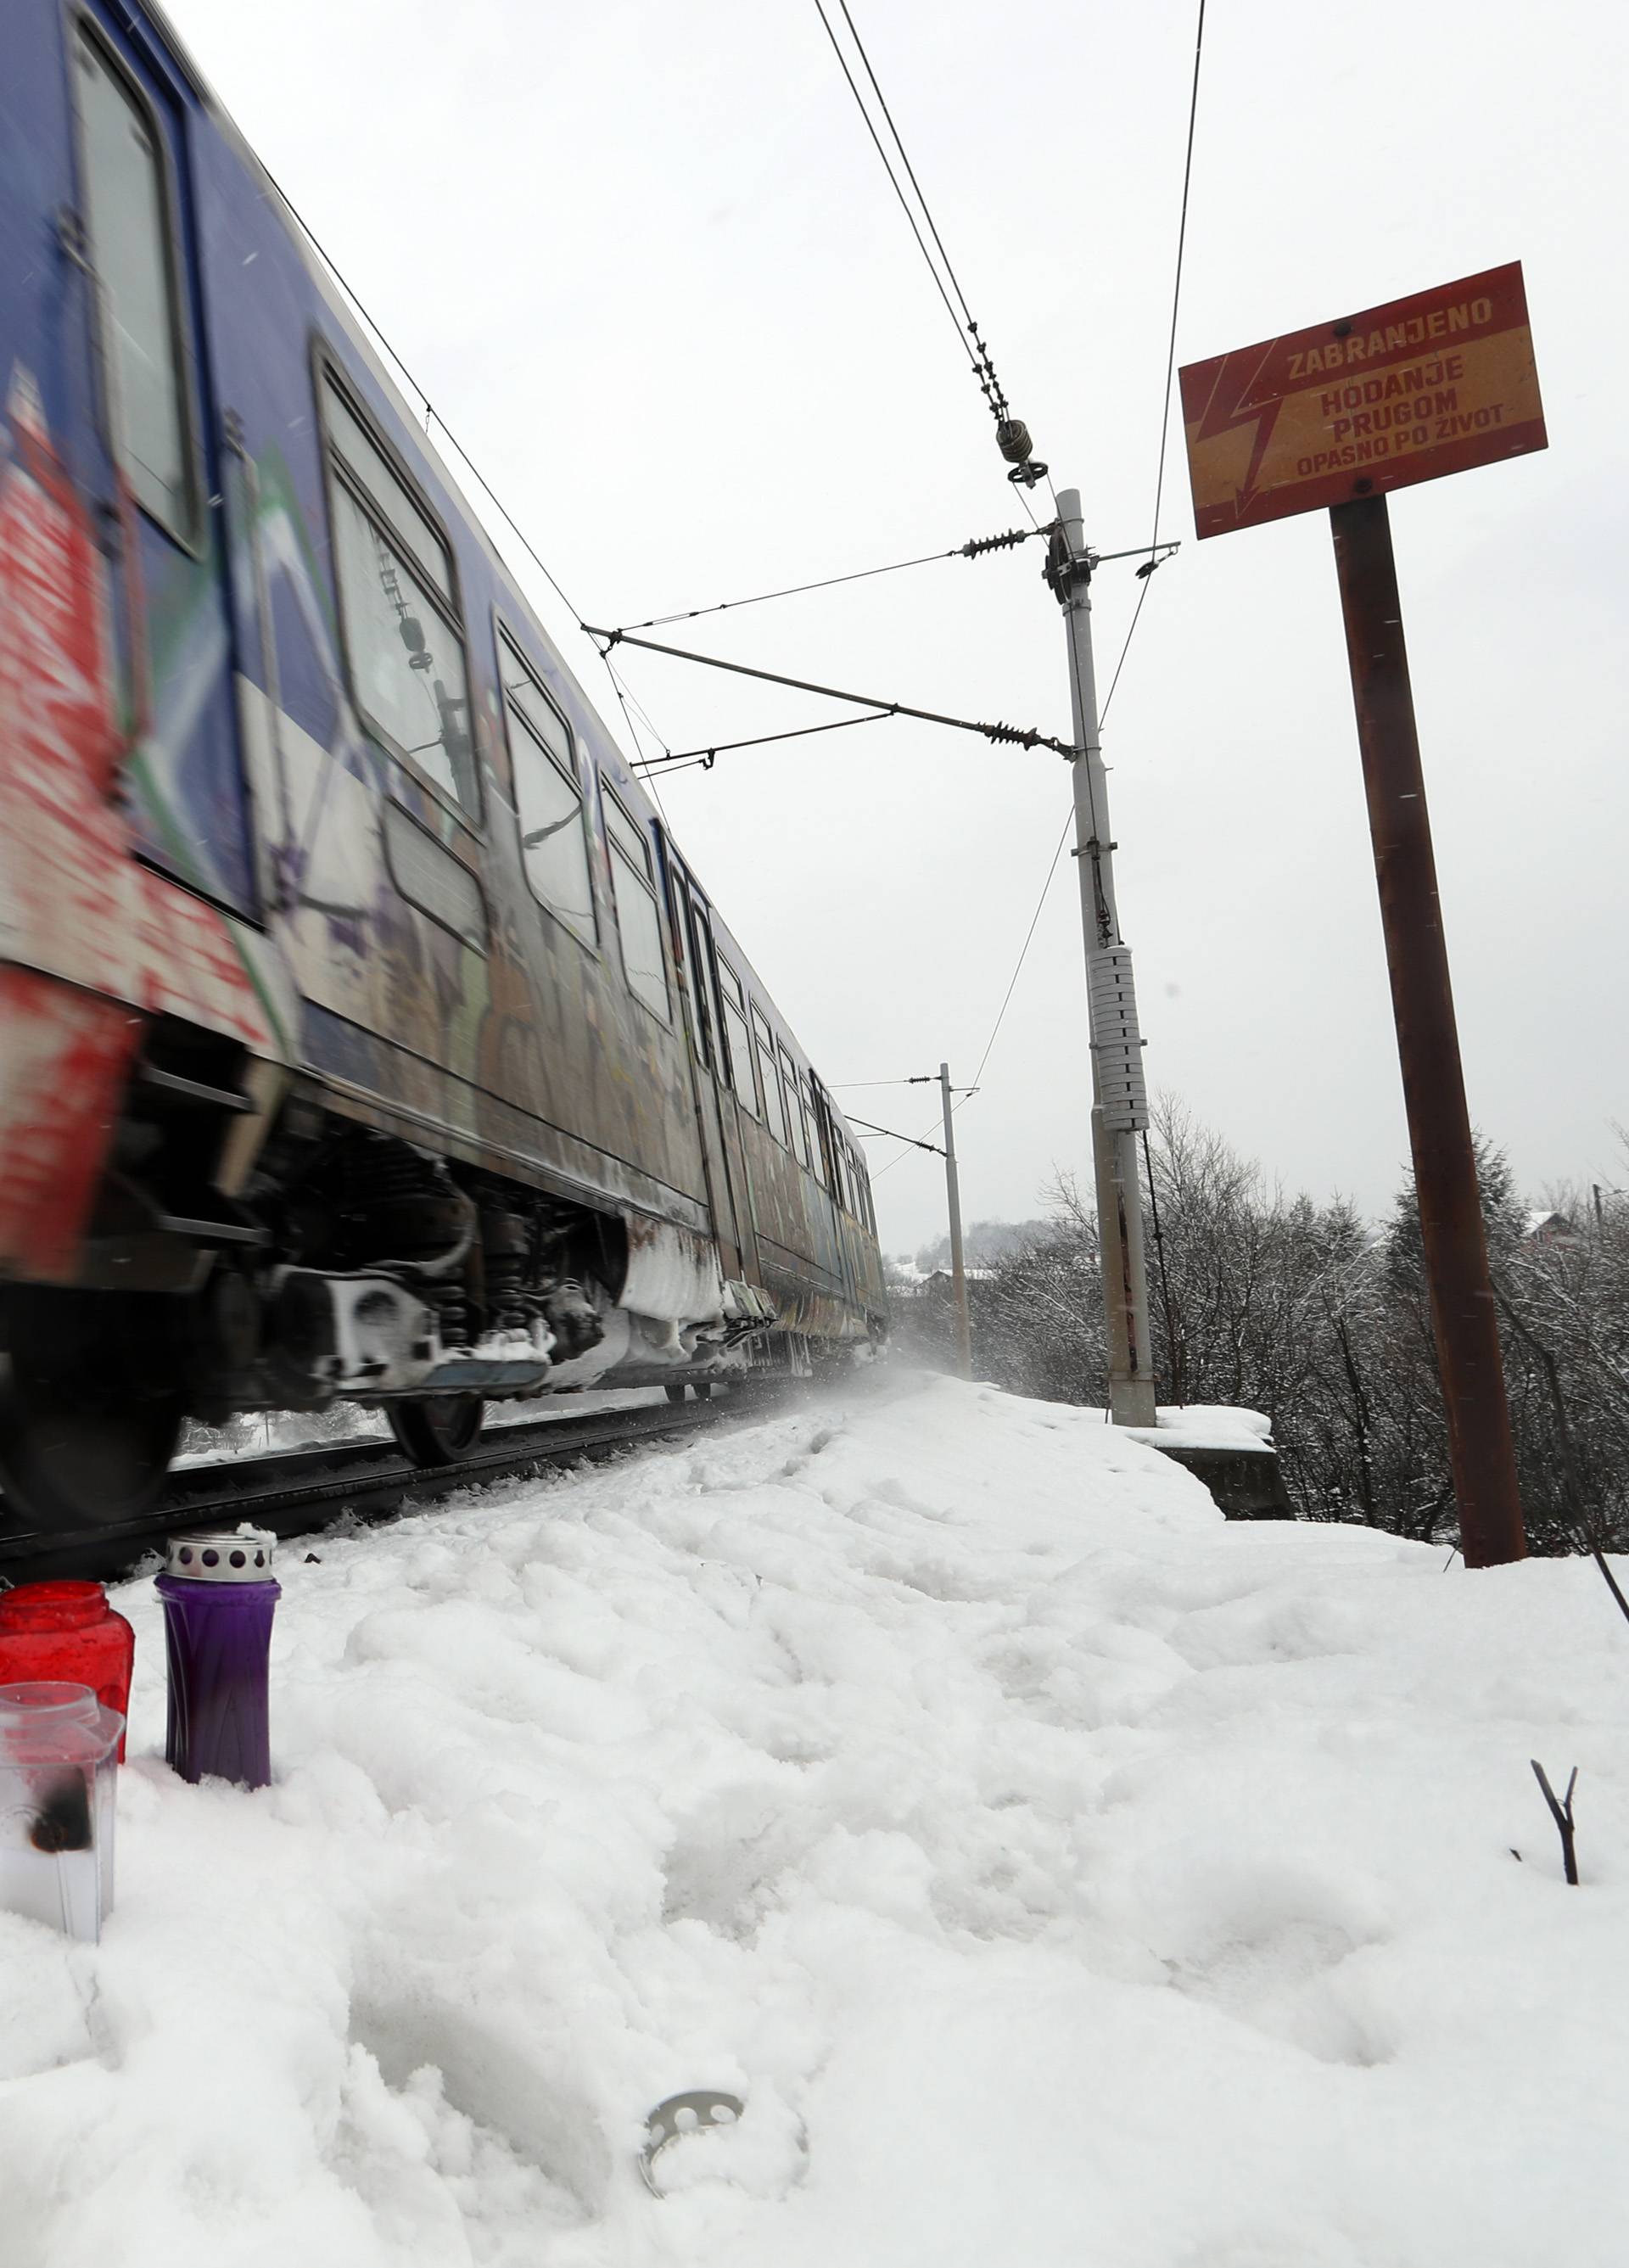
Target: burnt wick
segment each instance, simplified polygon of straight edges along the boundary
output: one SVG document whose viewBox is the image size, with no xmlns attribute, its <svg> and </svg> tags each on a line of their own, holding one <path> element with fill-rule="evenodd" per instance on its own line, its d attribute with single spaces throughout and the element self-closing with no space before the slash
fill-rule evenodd
<svg viewBox="0 0 1629 2268">
<path fill-rule="evenodd" d="M 88 1849 L 92 1843 L 92 1827 L 86 1788 L 83 1780 L 77 1778 L 62 1782 L 47 1795 L 30 1828 L 30 1839 L 34 1848 L 48 1854 L 59 1854 Z"/>
</svg>

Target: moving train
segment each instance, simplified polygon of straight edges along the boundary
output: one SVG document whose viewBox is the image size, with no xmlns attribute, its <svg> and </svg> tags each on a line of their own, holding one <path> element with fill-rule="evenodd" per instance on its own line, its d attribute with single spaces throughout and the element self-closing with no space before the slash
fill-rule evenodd
<svg viewBox="0 0 1629 2268">
<path fill-rule="evenodd" d="M 603 1384 L 699 1388 L 747 1369 L 805 1373 L 878 1341 L 887 1324 L 872 1198 L 858 1145 L 790 1027 L 422 431 L 312 244 L 154 6 L 129 0 L 8 0 L 0 97 L 0 1478 L 13 1514 L 60 1529 L 135 1517 L 158 1498 L 186 1418 L 350 1401 L 384 1408 L 404 1448 L 426 1463 L 465 1454 L 490 1403 Z"/>
</svg>

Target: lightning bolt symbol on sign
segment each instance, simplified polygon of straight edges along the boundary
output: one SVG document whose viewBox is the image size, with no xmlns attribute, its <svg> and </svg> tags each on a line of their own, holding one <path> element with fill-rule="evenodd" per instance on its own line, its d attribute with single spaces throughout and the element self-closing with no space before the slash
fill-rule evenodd
<svg viewBox="0 0 1629 2268">
<path fill-rule="evenodd" d="M 1275 339 L 1242 355 L 1224 357 L 1203 409 L 1193 438 L 1197 442 L 1214 438 L 1228 431 L 1254 423 L 1257 428 L 1254 445 L 1242 484 L 1235 490 L 1238 513 L 1242 516 L 1257 493 L 1256 480 L 1283 402 L 1279 394 L 1258 407 L 1248 406 L 1250 394 L 1272 360 L 1279 342 Z"/>
</svg>

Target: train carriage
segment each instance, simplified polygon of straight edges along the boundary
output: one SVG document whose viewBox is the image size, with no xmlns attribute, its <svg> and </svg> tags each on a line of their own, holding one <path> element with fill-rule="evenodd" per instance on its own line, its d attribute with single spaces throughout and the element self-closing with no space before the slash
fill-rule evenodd
<svg viewBox="0 0 1629 2268">
<path fill-rule="evenodd" d="M 604 1384 L 704 1381 L 731 1367 L 792 1367 L 877 1338 L 885 1321 L 871 1197 L 857 1146 L 798 1042 L 400 395 L 309 240 L 151 6 L 10 0 L 0 113 L 0 1475 L 13 1506 L 58 1527 L 130 1516 L 159 1489 L 185 1417 L 350 1399 L 382 1405 L 416 1456 L 456 1457 L 489 1401 Z"/>
</svg>

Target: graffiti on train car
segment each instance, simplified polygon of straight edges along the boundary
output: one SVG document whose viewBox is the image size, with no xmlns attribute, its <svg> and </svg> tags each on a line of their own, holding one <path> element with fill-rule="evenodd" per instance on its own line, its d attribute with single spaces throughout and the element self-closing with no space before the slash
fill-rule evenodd
<svg viewBox="0 0 1629 2268">
<path fill-rule="evenodd" d="M 134 1054 L 141 1026 L 130 1012 L 182 1013 L 267 1057 L 281 1052 L 268 1005 L 224 917 L 133 861 L 129 826 L 110 795 L 124 747 L 118 729 L 105 569 L 86 512 L 55 453 L 33 380 L 14 371 L 7 400 L 8 452 L 0 473 L 0 943 L 11 965 L 0 1005 L 6 1082 L 0 1101 L 0 1263 L 55 1280 L 70 1270 L 114 1121 L 114 1100 Z"/>
<path fill-rule="evenodd" d="M 274 925 L 303 997 L 360 1033 L 388 1035 L 396 1070 L 381 1091 L 405 1086 L 437 1125 L 483 1134 L 508 1151 L 574 1149 L 571 1179 L 605 1195 L 651 1204 L 660 1189 L 693 1195 L 700 1185 L 693 1118 L 677 1044 L 605 976 L 605 961 L 537 910 L 525 880 L 501 711 L 492 687 L 480 684 L 470 717 L 484 820 L 479 836 L 371 736 L 351 700 L 330 586 L 279 450 L 258 458 L 233 568 L 262 594 L 263 688 L 242 676 L 238 697 L 257 812 L 268 836 Z M 398 812 L 418 830 L 418 859 L 444 898 L 435 912 L 393 866 L 387 835 Z M 608 856 L 595 796 L 587 795 L 582 810 L 594 878 L 608 896 Z M 455 895 L 462 892 L 469 911 L 460 930 Z M 520 1136 L 520 1112 L 533 1120 L 530 1138 Z"/>
</svg>

